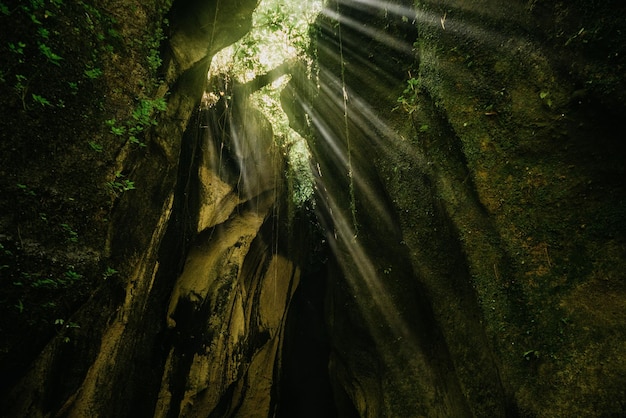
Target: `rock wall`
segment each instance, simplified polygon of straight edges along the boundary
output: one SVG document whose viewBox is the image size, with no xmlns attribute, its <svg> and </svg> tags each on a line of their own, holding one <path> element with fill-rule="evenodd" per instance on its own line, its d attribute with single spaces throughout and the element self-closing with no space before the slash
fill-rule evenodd
<svg viewBox="0 0 626 418">
<path fill-rule="evenodd" d="M 181 1 L 136 5 L 110 0 L 96 7 L 80 2 L 61 9 L 57 1 L 42 9 L 7 1 L 0 18 L 13 28 L 0 52 L 16 64 L 0 72 L 3 112 L 15 115 L 17 123 L 2 122 L 0 249 L 3 342 L 0 363 L 3 376 L 0 410 L 7 417 L 239 416 L 442 417 L 621 416 L 625 414 L 624 313 L 624 149 L 619 122 L 624 110 L 624 6 L 617 2 L 500 1 L 329 1 L 315 24 L 314 71 L 297 71 L 282 99 L 295 128 L 308 138 L 317 185 L 315 207 L 326 239 L 315 243 L 311 217 L 301 215 L 288 225 L 281 152 L 274 148 L 269 122 L 235 93 L 215 102 L 201 102 L 212 55 L 247 32 L 256 1 Z M 162 21 L 167 12 L 171 25 L 160 55 L 162 84 L 152 90 L 144 84 L 140 35 L 153 21 Z M 131 117 L 137 104 L 166 98 L 168 108 L 137 138 L 118 144 L 120 127 L 102 108 Z M 55 32 L 32 30 L 39 37 L 20 47 L 23 36 L 45 20 L 69 42 L 41 41 Z M 91 59 L 95 44 L 109 58 L 99 69 Z M 88 100 L 77 93 L 93 82 Z M 67 92 L 51 106 L 44 99 Z M 107 158 L 84 154 L 86 146 Z M 114 45 L 98 44 L 109 35 Z M 114 193 L 102 192 L 105 180 Z"/>
<path fill-rule="evenodd" d="M 339 416 L 425 416 L 434 417 L 469 416 L 620 416 L 625 414 L 624 317 L 620 304 L 624 297 L 624 147 L 618 122 L 624 111 L 624 26 L 617 16 L 623 5 L 555 2 L 444 1 L 388 2 L 329 2 L 316 24 L 318 70 L 312 80 L 294 79 L 283 98 L 294 126 L 308 136 L 317 178 L 317 202 L 337 264 L 331 265 L 326 316 L 331 340 L 330 369 Z"/>
<path fill-rule="evenodd" d="M 116 266 L 115 274 L 92 289 L 91 297 L 72 313 L 73 334 L 61 333 L 32 358 L 23 360 L 28 365 L 2 396 L 2 416 L 82 416 L 269 416 L 275 407 L 274 380 L 279 373 L 285 315 L 300 274 L 291 240 L 299 235 L 292 225 L 288 236 L 282 175 L 285 163 L 273 143 L 273 133 L 265 117 L 247 105 L 246 97 L 231 98 L 230 94 L 211 106 L 200 106 L 212 55 L 248 32 L 255 2 L 178 1 L 170 10 L 148 6 L 132 8 L 138 16 L 170 19 L 168 39 L 161 49 L 163 81 L 154 97 L 167 99 L 167 109 L 145 133 L 142 146 L 121 148 L 112 164 L 119 169 L 117 178 L 131 178 L 137 187 L 117 195 L 108 214 L 108 233 L 100 236 L 101 257 Z M 122 30 L 140 23 L 123 3 L 110 2 L 106 10 L 117 12 Z M 119 62 L 106 69 L 109 95 L 120 94 Z M 65 152 L 66 160 L 81 159 L 81 152 Z M 142 82 L 129 73 L 127 83 Z"/>
</svg>

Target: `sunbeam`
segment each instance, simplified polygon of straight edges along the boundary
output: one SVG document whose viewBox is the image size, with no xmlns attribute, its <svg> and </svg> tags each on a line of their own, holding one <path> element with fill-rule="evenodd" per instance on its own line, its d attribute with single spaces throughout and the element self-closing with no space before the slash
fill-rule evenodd
<svg viewBox="0 0 626 418">
<path fill-rule="evenodd" d="M 322 198 L 327 211 L 333 214 L 333 227 L 335 231 L 327 235 L 332 249 L 338 256 L 343 273 L 349 283 L 351 294 L 360 310 L 362 315 L 366 317 L 368 323 L 378 323 L 381 327 L 373 331 L 372 337 L 376 344 L 383 346 L 392 341 L 401 342 L 398 346 L 398 355 L 394 360 L 396 368 L 395 372 L 400 372 L 405 365 L 412 362 L 410 358 L 417 352 L 418 344 L 415 338 L 415 329 L 407 323 L 397 303 L 392 296 L 393 292 L 385 286 L 385 281 L 394 281 L 393 277 L 384 274 L 375 267 L 372 258 L 362 246 L 356 236 L 351 220 L 343 216 L 343 210 L 338 205 L 332 195 L 327 195 Z"/>
<path fill-rule="evenodd" d="M 348 28 L 365 36 L 372 40 L 383 44 L 401 53 L 410 54 L 412 50 L 412 45 L 382 30 L 368 27 L 357 20 L 335 11 L 331 9 L 326 8 L 322 10 L 322 14 L 326 16 L 333 21 L 339 22 L 339 24 L 344 25 Z M 348 38 L 344 42 L 346 49 L 357 49 L 356 38 L 354 41 Z"/>
<path fill-rule="evenodd" d="M 321 114 L 307 105 L 303 104 L 305 110 L 314 128 L 318 130 L 320 134 L 320 139 L 324 141 L 325 147 L 328 151 L 325 155 L 333 161 L 339 172 L 347 176 L 350 171 L 356 187 L 360 194 L 365 200 L 364 204 L 370 205 L 378 215 L 380 220 L 390 228 L 392 227 L 393 223 L 388 210 L 383 203 L 384 199 L 376 191 L 374 184 L 372 184 L 361 174 L 358 163 L 351 166 L 348 156 L 348 151 L 341 139 L 341 133 L 334 131 L 327 121 L 327 113 Z M 321 90 L 327 94 L 321 99 L 325 104 L 324 108 L 331 112 L 341 112 L 342 97 L 337 95 L 338 90 L 330 88 L 326 83 L 322 83 Z M 357 135 L 363 135 L 362 128 L 369 129 L 362 118 L 357 116 L 356 125 L 359 130 L 353 134 Z M 355 124 L 351 113 L 349 123 Z M 355 153 L 362 154 L 363 150 L 355 150 Z M 372 129 L 369 133 L 375 134 Z M 373 139 L 378 137 L 369 137 Z"/>
</svg>

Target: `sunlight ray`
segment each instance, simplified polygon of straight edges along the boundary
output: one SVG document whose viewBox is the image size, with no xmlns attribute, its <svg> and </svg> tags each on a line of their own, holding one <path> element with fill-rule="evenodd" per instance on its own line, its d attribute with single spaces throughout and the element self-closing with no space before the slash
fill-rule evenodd
<svg viewBox="0 0 626 418">
<path fill-rule="evenodd" d="M 324 117 L 309 107 L 304 106 L 305 111 L 307 111 L 311 121 L 315 127 L 319 132 L 327 145 L 332 151 L 328 157 L 331 157 L 335 165 L 340 168 L 343 173 L 352 170 L 353 181 L 360 195 L 364 197 L 367 205 L 372 208 L 382 222 L 390 228 L 393 226 L 393 220 L 388 209 L 383 202 L 387 199 L 376 192 L 376 188 L 367 181 L 362 174 L 358 164 L 349 167 L 347 152 L 339 142 L 338 138 L 327 124 Z M 330 96 L 336 106 L 340 98 Z"/>
<path fill-rule="evenodd" d="M 377 0 L 338 0 L 339 3 L 351 8 L 364 10 L 368 8 L 378 9 L 386 14 L 391 13 L 401 18 L 410 20 L 412 24 L 423 25 L 440 29 L 449 33 L 479 42 L 493 48 L 510 48 L 511 37 L 504 35 L 502 31 L 491 30 L 484 24 L 473 24 L 466 19 L 455 18 L 455 11 L 465 12 L 470 9 L 460 4 L 441 13 L 434 13 L 429 11 L 417 10 L 405 6 Z M 411 46 L 404 42 L 400 42 L 397 38 L 382 31 L 369 28 L 361 22 L 329 8 L 325 8 L 320 12 L 327 17 L 397 50 L 403 52 L 410 52 Z M 507 16 L 501 11 L 499 16 L 495 11 L 491 11 L 489 17 L 494 20 L 507 21 Z M 521 38 L 515 43 L 524 44 Z M 486 15 L 481 15 L 482 19 Z"/>
<path fill-rule="evenodd" d="M 404 16 L 406 17 L 415 16 L 416 12 L 412 7 L 408 7 L 400 4 L 395 4 L 395 3 L 377 0 L 338 0 L 339 3 L 345 4 L 355 8 L 355 4 L 360 4 L 361 8 L 368 7 L 382 10 L 386 13 L 391 13 L 401 17 Z"/>
<path fill-rule="evenodd" d="M 377 113 L 367 101 L 355 91 L 347 86 L 348 95 L 351 103 L 351 117 L 353 121 L 363 132 L 369 141 L 373 141 L 375 145 L 384 146 L 387 141 L 399 138 L 399 134 L 390 127 L 379 117 Z M 321 87 L 327 96 L 332 96 L 333 89 L 336 89 L 336 83 L 340 82 L 328 69 L 322 68 L 320 71 L 324 79 L 332 81 L 332 85 L 326 83 Z"/>
<path fill-rule="evenodd" d="M 416 358 L 420 353 L 414 329 L 403 316 L 397 304 L 392 297 L 393 292 L 385 286 L 385 280 L 394 280 L 389 276 L 381 277 L 366 250 L 354 236 L 354 231 L 350 221 L 344 217 L 340 208 L 334 198 L 330 194 L 325 194 L 323 201 L 327 211 L 332 214 L 334 230 L 328 232 L 328 240 L 334 253 L 338 255 L 341 268 L 349 286 L 355 302 L 361 313 L 370 324 L 378 324 L 379 326 L 371 329 L 375 344 L 382 347 L 393 342 L 403 342 L 398 347 L 395 357 L 390 360 L 395 372 L 399 373 L 408 365 L 417 363 L 426 364 L 425 360 Z"/>
<path fill-rule="evenodd" d="M 349 55 L 349 69 L 356 69 L 356 75 L 364 74 L 371 73 L 375 74 L 379 79 L 381 84 L 386 85 L 397 81 L 395 76 L 370 60 L 368 59 L 368 55 L 360 53 L 355 53 L 355 51 L 347 48 L 346 55 Z M 318 49 L 325 55 L 336 57 L 336 62 L 339 62 L 340 56 L 336 50 L 339 44 L 335 43 L 336 49 L 332 50 L 327 46 L 318 46 Z"/>
<path fill-rule="evenodd" d="M 326 8 L 320 12 L 332 20 L 339 22 L 356 31 L 372 39 L 388 46 L 400 52 L 410 54 L 412 51 L 412 45 L 407 42 L 385 32 L 381 30 L 371 28 L 356 20 L 340 14 L 333 10 Z M 356 39 L 350 44 L 356 49 L 358 39 Z M 362 45 L 359 49 L 363 49 Z"/>
</svg>

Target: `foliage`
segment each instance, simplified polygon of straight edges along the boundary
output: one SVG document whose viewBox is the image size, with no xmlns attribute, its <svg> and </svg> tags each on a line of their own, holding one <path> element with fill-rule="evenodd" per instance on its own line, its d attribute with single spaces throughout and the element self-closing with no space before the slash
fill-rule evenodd
<svg viewBox="0 0 626 418">
<path fill-rule="evenodd" d="M 134 190 L 135 188 L 134 182 L 128 179 L 124 178 L 125 176 L 119 171 L 115 173 L 115 179 L 106 183 L 107 186 L 112 193 L 116 195 L 119 195 L 127 191 Z"/>
<path fill-rule="evenodd" d="M 421 83 L 420 79 L 413 77 L 409 74 L 409 79 L 407 80 L 407 84 L 401 96 L 396 100 L 400 108 L 409 114 L 412 114 L 416 109 L 417 95 L 418 95 Z M 426 124 L 426 131 L 428 128 Z"/>
<path fill-rule="evenodd" d="M 72 228 L 69 224 L 65 223 L 60 224 L 60 225 L 65 232 L 67 236 L 67 240 L 70 242 L 74 243 L 78 242 L 78 233 L 74 230 Z"/>
<path fill-rule="evenodd" d="M 313 2 L 309 5 L 296 2 L 289 2 L 279 3 L 275 1 L 262 1 L 255 12 L 253 28 L 235 47 L 227 52 L 232 55 L 232 60 L 229 64 L 231 73 L 245 82 L 257 75 L 277 66 L 283 62 L 295 58 L 303 60 L 307 57 L 306 52 L 309 44 L 308 27 L 311 20 L 321 7 L 321 3 Z"/>
<path fill-rule="evenodd" d="M 92 150 L 99 153 L 103 151 L 103 146 L 93 141 L 89 141 L 88 144 Z"/>
<path fill-rule="evenodd" d="M 43 43 L 39 43 L 39 49 L 42 54 L 48 59 L 48 61 L 55 65 L 60 66 L 60 62 L 63 58 L 52 51 L 50 47 Z"/>
<path fill-rule="evenodd" d="M 131 143 L 139 145 L 143 147 L 145 144 L 140 138 L 140 134 L 150 127 L 157 125 L 156 115 L 161 112 L 165 111 L 167 104 L 164 98 L 154 99 L 156 100 L 146 99 L 141 99 L 138 105 L 133 111 L 130 118 L 124 122 L 120 122 L 113 118 L 105 121 L 110 130 L 113 135 L 126 138 Z"/>
<path fill-rule="evenodd" d="M 91 68 L 85 69 L 84 74 L 90 79 L 95 79 L 100 77 L 101 75 L 102 77 L 102 71 L 100 68 L 96 67 L 97 68 Z"/>
<path fill-rule="evenodd" d="M 130 129 L 138 142 L 143 142 L 146 129 L 156 123 L 157 114 L 165 109 L 165 100 L 151 100 L 157 84 L 156 70 L 160 64 L 159 50 L 164 31 L 155 34 L 152 26 L 161 27 L 162 17 L 171 1 L 163 1 L 156 5 L 137 5 L 153 17 L 148 25 L 116 21 L 129 18 L 113 7 L 89 0 L 9 0 L 0 2 L 0 26 L 4 35 L 0 40 L 0 58 L 3 63 L 0 73 L 0 108 L 6 117 L 0 120 L 0 164 L 4 174 L 0 179 L 0 282 L 0 373 L 5 371 L 7 352 L 17 356 L 25 345 L 37 350 L 57 331 L 65 339 L 73 325 L 69 319 L 102 280 L 118 274 L 115 269 L 107 267 L 101 251 L 112 203 L 111 195 L 127 192 L 135 187 L 134 181 L 125 177 L 115 177 L 106 188 L 102 186 L 120 149 L 120 139 L 104 121 L 118 118 L 114 126 L 123 128 L 122 139 L 131 143 Z M 118 65 L 133 66 L 132 76 L 118 69 Z M 129 48 L 128 39 L 140 39 L 142 44 Z"/>
<path fill-rule="evenodd" d="M 241 83 L 245 83 L 289 61 L 311 62 L 307 52 L 309 41 L 309 24 L 322 7 L 321 2 L 298 2 L 294 1 L 280 2 L 270 0 L 261 2 L 254 13 L 252 30 L 237 43 L 221 52 L 214 58 L 211 73 L 225 74 Z M 271 123 L 276 144 L 281 147 L 288 160 L 287 180 L 293 202 L 298 206 L 302 205 L 313 195 L 313 179 L 308 162 L 309 158 L 308 149 L 303 138 L 290 128 L 288 119 L 282 108 L 279 94 L 289 78 L 282 77 L 251 95 L 250 100 L 264 115 Z"/>
<path fill-rule="evenodd" d="M 154 32 L 154 36 L 148 39 L 147 44 L 148 52 L 147 57 L 147 61 L 148 67 L 154 75 L 158 71 L 162 64 L 162 60 L 160 54 L 160 46 L 161 42 L 165 39 L 165 35 L 162 27 L 158 26 Z M 168 26 L 169 23 L 167 19 L 164 19 L 163 24 L 164 26 Z"/>
<path fill-rule="evenodd" d="M 30 196 L 36 196 L 36 193 L 26 185 L 19 183 L 18 182 L 17 187 L 21 190 L 26 194 Z"/>
<path fill-rule="evenodd" d="M 43 106 L 52 106 L 52 104 L 45 98 L 39 95 L 33 94 L 32 93 L 32 97 L 35 102 Z"/>
<path fill-rule="evenodd" d="M 109 266 L 108 265 L 103 274 L 103 279 L 106 280 L 110 278 L 119 273 L 118 271 L 113 268 Z"/>
</svg>

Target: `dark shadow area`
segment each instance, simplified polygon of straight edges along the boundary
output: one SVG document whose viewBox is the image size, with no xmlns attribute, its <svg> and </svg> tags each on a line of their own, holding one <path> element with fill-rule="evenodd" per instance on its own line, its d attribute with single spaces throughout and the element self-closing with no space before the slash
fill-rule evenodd
<svg viewBox="0 0 626 418">
<path fill-rule="evenodd" d="M 332 418 L 338 416 L 332 391 L 328 368 L 330 345 L 324 318 L 324 302 L 326 291 L 327 274 L 324 255 L 328 248 L 320 246 L 311 252 L 310 263 L 302 274 L 300 283 L 292 299 L 288 313 L 283 350 L 283 369 L 279 391 L 279 402 L 276 418 L 314 418 L 323 417 Z"/>
</svg>

